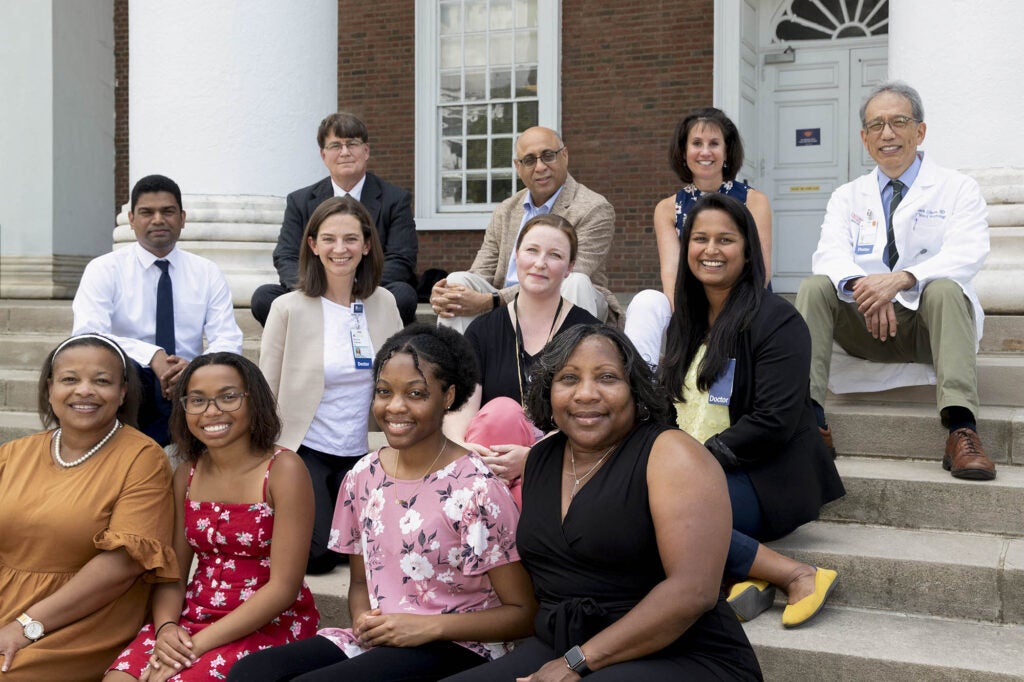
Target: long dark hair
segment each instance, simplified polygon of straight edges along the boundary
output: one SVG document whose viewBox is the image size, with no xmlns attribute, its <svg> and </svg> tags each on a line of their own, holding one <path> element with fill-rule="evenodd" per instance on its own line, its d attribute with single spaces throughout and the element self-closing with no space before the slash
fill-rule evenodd
<svg viewBox="0 0 1024 682">
<path fill-rule="evenodd" d="M 714 191 L 700 197 L 687 216 L 680 239 L 681 256 L 674 295 L 674 311 L 667 330 L 666 353 L 659 370 L 659 378 L 674 400 L 683 401 L 683 386 L 686 373 L 701 344 L 706 342 L 706 352 L 697 373 L 697 388 L 705 392 L 726 367 L 740 333 L 748 327 L 765 295 L 766 271 L 755 222 L 747 207 L 737 200 Z M 718 210 L 726 212 L 744 238 L 744 266 L 713 326 L 709 328 L 709 304 L 703 285 L 690 270 L 686 253 L 695 220 L 703 211 Z"/>
<path fill-rule="evenodd" d="M 616 346 L 623 364 L 624 371 L 636 409 L 636 422 L 650 421 L 661 424 L 672 424 L 675 416 L 664 389 L 653 381 L 649 366 L 643 359 L 625 334 L 617 329 L 604 324 L 581 324 L 573 326 L 559 334 L 547 344 L 533 366 L 528 390 L 524 400 L 526 412 L 537 427 L 546 431 L 557 427 L 554 421 L 550 395 L 554 376 L 563 368 L 574 351 L 583 340 L 591 336 L 600 336 L 608 339 Z"/>
<path fill-rule="evenodd" d="M 234 368 L 242 378 L 242 389 L 247 393 L 248 409 L 250 424 L 250 444 L 254 453 L 262 454 L 272 449 L 280 433 L 281 425 L 274 396 L 263 374 L 255 364 L 243 356 L 229 352 L 216 352 L 198 356 L 183 370 L 175 392 L 169 424 L 169 428 L 173 441 L 178 445 L 178 455 L 194 464 L 206 450 L 206 445 L 189 431 L 181 398 L 187 395 L 190 378 L 199 368 L 214 365 L 222 365 Z"/>
<path fill-rule="evenodd" d="M 723 172 L 723 181 L 734 180 L 742 167 L 744 159 L 744 152 L 741 137 L 735 124 L 719 109 L 712 107 L 706 107 L 694 111 L 686 116 L 677 124 L 670 142 L 668 153 L 669 165 L 684 184 L 693 183 L 692 171 L 686 163 L 686 149 L 690 132 L 700 124 L 718 128 L 722 132 L 725 149 Z"/>
</svg>

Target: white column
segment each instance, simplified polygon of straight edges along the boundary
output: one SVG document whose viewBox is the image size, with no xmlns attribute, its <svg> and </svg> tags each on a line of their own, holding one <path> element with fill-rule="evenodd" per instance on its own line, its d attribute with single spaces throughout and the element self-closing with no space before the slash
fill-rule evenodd
<svg viewBox="0 0 1024 682">
<path fill-rule="evenodd" d="M 325 175 L 315 137 L 320 119 L 337 109 L 337 3 L 333 0 L 176 1 L 134 0 L 129 7 L 130 60 L 129 147 L 131 183 L 148 174 L 159 173 L 174 179 L 182 188 L 187 219 L 181 246 L 216 260 L 229 280 L 236 305 L 247 306 L 253 289 L 260 283 L 277 281 L 270 254 L 281 224 L 284 195 Z M 119 243 L 133 240 L 123 211 L 114 238 Z"/>
<path fill-rule="evenodd" d="M 0 184 L 0 297 L 43 298 L 67 298 L 73 295 L 84 266 L 90 258 L 109 249 L 113 193 L 114 77 L 112 0 L 18 2 L 6 0 L 0 4 Z"/>
<path fill-rule="evenodd" d="M 928 128 L 923 149 L 941 165 L 961 169 L 979 180 L 989 204 L 992 251 L 976 283 L 984 309 L 989 313 L 1024 314 L 1024 299 L 1020 295 L 1020 282 L 1024 280 L 1024 153 L 1024 88 L 1019 87 L 1024 50 L 1018 31 L 1024 24 L 1024 3 L 1012 0 L 921 0 L 890 2 L 890 77 L 908 82 L 922 94 Z"/>
</svg>

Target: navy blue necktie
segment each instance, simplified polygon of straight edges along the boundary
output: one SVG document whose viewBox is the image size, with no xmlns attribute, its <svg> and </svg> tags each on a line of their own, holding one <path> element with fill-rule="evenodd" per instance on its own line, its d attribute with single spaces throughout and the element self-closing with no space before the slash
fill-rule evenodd
<svg viewBox="0 0 1024 682">
<path fill-rule="evenodd" d="M 171 278 L 169 274 L 169 267 L 170 263 L 166 260 L 156 260 L 155 264 L 162 271 L 157 285 L 155 343 L 164 349 L 168 355 L 174 355 L 176 351 L 175 339 L 173 294 Z"/>
<path fill-rule="evenodd" d="M 893 192 L 886 215 L 887 223 L 886 262 L 889 269 L 893 270 L 898 260 L 899 256 L 898 250 L 895 243 L 895 237 L 893 225 L 893 218 L 895 211 L 902 199 L 905 186 L 901 181 L 894 179 L 888 183 L 892 186 Z"/>
</svg>

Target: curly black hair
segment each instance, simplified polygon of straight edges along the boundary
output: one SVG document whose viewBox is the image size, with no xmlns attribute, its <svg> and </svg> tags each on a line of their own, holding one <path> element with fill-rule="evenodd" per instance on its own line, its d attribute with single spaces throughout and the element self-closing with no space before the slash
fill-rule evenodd
<svg viewBox="0 0 1024 682">
<path fill-rule="evenodd" d="M 549 342 L 533 366 L 524 406 L 527 414 L 538 428 L 547 431 L 557 427 L 553 420 L 550 394 L 554 376 L 562 369 L 575 349 L 585 338 L 595 335 L 609 339 L 618 349 L 636 409 L 637 421 L 649 421 L 662 424 L 675 424 L 674 410 L 663 387 L 653 381 L 650 367 L 639 354 L 629 339 L 619 330 L 604 324 L 583 324 L 574 326 L 562 332 Z"/>
<path fill-rule="evenodd" d="M 396 353 L 408 353 L 412 358 L 415 366 L 422 375 L 421 360 L 431 364 L 434 376 L 442 385 L 442 389 L 446 391 L 451 386 L 455 386 L 455 395 L 450 410 L 457 410 L 471 397 L 480 378 L 476 355 L 470 343 L 461 334 L 447 327 L 416 323 L 406 327 L 389 338 L 377 353 L 374 365 L 374 381 L 376 382 L 385 363 Z"/>
</svg>

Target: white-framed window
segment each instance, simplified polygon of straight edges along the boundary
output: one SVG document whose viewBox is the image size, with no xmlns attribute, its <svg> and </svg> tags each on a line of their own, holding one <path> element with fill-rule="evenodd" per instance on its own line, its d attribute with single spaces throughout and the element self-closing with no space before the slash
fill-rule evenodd
<svg viewBox="0 0 1024 682">
<path fill-rule="evenodd" d="M 494 207 L 522 187 L 513 169 L 514 141 L 519 133 L 536 124 L 558 129 L 560 121 L 560 3 L 556 0 L 416 0 L 416 219 L 418 229 L 483 229 Z"/>
</svg>

